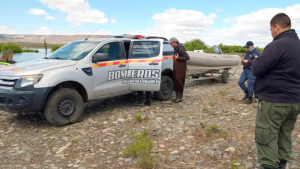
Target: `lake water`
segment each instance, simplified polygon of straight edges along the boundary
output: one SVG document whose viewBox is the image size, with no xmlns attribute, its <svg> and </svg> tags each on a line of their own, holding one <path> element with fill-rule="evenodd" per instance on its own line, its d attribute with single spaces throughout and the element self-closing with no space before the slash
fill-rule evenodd
<svg viewBox="0 0 300 169">
<path fill-rule="evenodd" d="M 44 57 L 48 55 L 48 57 L 51 53 L 51 49 L 48 49 L 47 55 L 45 53 L 45 49 L 36 49 L 39 50 L 39 53 L 28 52 L 18 53 L 14 53 L 13 56 L 13 60 L 17 62 L 22 62 L 31 60 L 40 59 L 44 58 Z M 37 48 L 30 48 L 34 50 Z"/>
</svg>

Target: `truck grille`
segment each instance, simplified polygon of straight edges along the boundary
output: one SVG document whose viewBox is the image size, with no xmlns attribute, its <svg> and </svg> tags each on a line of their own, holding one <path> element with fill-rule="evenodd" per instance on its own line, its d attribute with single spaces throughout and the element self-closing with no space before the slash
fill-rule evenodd
<svg viewBox="0 0 300 169">
<path fill-rule="evenodd" d="M 4 76 L 0 76 L 0 89 L 7 89 L 5 90 L 13 89 L 15 83 L 18 79 L 18 77 L 12 77 Z"/>
</svg>

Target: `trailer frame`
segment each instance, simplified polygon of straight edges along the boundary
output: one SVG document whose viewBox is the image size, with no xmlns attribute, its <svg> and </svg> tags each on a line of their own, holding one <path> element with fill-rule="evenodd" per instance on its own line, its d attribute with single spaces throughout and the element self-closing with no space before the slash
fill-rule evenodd
<svg viewBox="0 0 300 169">
<path fill-rule="evenodd" d="M 189 73 L 189 70 L 187 70 L 186 75 L 187 80 L 192 81 L 196 81 L 207 80 L 212 79 L 221 80 L 222 83 L 228 83 L 230 79 L 230 75 L 229 70 L 233 69 L 230 67 L 224 67 L 226 68 L 218 69 L 214 69 L 199 73 L 198 73 L 195 71 L 192 72 L 194 73 Z M 236 73 L 232 74 L 233 75 Z"/>
</svg>

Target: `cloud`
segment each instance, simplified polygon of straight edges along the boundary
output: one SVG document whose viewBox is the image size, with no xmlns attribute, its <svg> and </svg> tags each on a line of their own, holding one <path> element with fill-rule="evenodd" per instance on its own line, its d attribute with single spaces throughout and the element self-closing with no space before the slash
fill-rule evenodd
<svg viewBox="0 0 300 169">
<path fill-rule="evenodd" d="M 232 23 L 236 22 L 236 19 L 234 18 L 226 18 L 222 21 L 225 23 Z"/>
<path fill-rule="evenodd" d="M 78 31 L 76 32 L 72 31 L 68 31 L 56 30 L 46 27 L 40 27 L 33 31 L 33 34 L 38 35 L 89 35 L 93 33 L 93 35 L 113 35 L 113 33 L 109 31 L 103 29 L 99 29 L 95 32 L 94 32 L 95 30 Z M 1 26 L 0 29 L 1 31 Z"/>
<path fill-rule="evenodd" d="M 221 7 L 216 7 L 213 9 L 217 12 L 220 12 L 224 9 Z"/>
<path fill-rule="evenodd" d="M 213 13 L 207 16 L 203 14 L 203 13 L 199 11 L 189 10 L 181 10 L 172 8 L 168 9 L 162 13 L 154 14 L 151 19 L 155 21 L 154 25 L 148 28 L 144 31 L 136 30 L 131 33 L 136 34 L 142 34 L 154 36 L 162 36 L 170 38 L 170 37 L 175 36 L 182 41 L 185 41 L 191 39 L 191 37 L 198 37 L 200 31 L 204 31 L 210 29 L 214 22 L 213 19 L 217 18 L 217 15 Z"/>
<path fill-rule="evenodd" d="M 72 2 L 68 0 L 38 0 L 41 2 L 46 5 L 50 8 L 54 10 L 58 10 L 64 13 L 67 13 L 66 21 L 70 23 L 70 26 L 75 27 L 81 26 L 86 23 L 95 23 L 99 24 L 108 23 L 108 19 L 104 13 L 96 9 L 92 9 L 88 1 L 86 0 L 72 0 Z"/>
<path fill-rule="evenodd" d="M 112 23 L 116 23 L 116 19 L 112 19 L 111 22 Z"/>
<path fill-rule="evenodd" d="M 16 29 L 5 27 L 7 26 L 0 26 L 0 34 L 19 34 L 19 33 Z"/>
<path fill-rule="evenodd" d="M 33 34 L 38 35 L 64 35 L 69 34 L 69 33 L 62 31 L 58 30 L 54 30 L 47 27 L 40 27 L 34 31 Z"/>
<path fill-rule="evenodd" d="M 28 11 L 30 14 L 37 15 L 48 15 L 48 14 L 45 10 L 34 8 L 33 8 Z"/>
<path fill-rule="evenodd" d="M 199 38 L 205 41 L 209 45 L 213 45 L 222 43 L 229 45 L 243 45 L 249 40 L 253 41 L 255 46 L 259 46 L 263 47 L 272 41 L 269 25 L 271 18 L 278 13 L 284 12 L 289 15 L 292 21 L 292 28 L 296 29 L 297 32 L 300 32 L 300 4 L 296 4 L 285 8 L 267 8 L 251 12 L 247 14 L 224 19 L 223 22 L 228 23 L 234 23 L 230 28 L 213 29 L 214 19 L 218 16 L 215 14 L 205 15 L 200 11 L 189 10 L 169 9 L 162 13 L 154 14 L 152 18 L 155 21 L 153 26 L 148 27 L 145 31 L 136 30 L 131 32 L 134 34 L 140 34 L 157 36 L 161 36 L 169 38 L 174 36 L 178 38 L 182 43 L 192 39 Z"/>
<path fill-rule="evenodd" d="M 46 15 L 45 19 L 48 20 L 55 20 L 55 18 L 49 15 L 45 10 L 34 8 L 33 8 L 28 11 L 28 12 L 33 15 Z"/>
<path fill-rule="evenodd" d="M 49 15 L 44 18 L 47 20 L 55 20 L 55 18 L 51 16 L 49 16 Z"/>
<path fill-rule="evenodd" d="M 251 12 L 251 13 L 239 16 L 230 19 L 226 19 L 223 21 L 235 21 L 235 23 L 232 27 L 212 30 L 205 32 L 199 37 L 207 43 L 212 45 L 221 43 L 231 45 L 243 45 L 249 40 L 253 41 L 255 46 L 259 46 L 263 47 L 272 41 L 270 30 L 270 26 L 269 24 L 272 17 L 278 13 L 282 12 L 287 14 L 291 18 L 292 24 L 292 28 L 297 30 L 295 31 L 300 31 L 300 4 L 296 4 L 290 7 L 282 8 L 267 8 Z"/>
</svg>

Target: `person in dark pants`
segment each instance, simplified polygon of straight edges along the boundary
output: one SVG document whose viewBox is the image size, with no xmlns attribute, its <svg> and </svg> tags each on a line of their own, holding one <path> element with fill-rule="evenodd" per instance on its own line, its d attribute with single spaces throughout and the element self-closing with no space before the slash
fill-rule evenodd
<svg viewBox="0 0 300 169">
<path fill-rule="evenodd" d="M 179 42 L 176 37 L 172 37 L 170 40 L 171 45 L 174 49 L 173 68 L 173 75 L 174 91 L 176 92 L 176 96 L 174 100 L 173 98 L 174 103 L 177 103 L 182 102 L 183 93 L 184 89 L 186 74 L 187 66 L 186 61 L 190 59 L 190 58 L 185 49 L 183 45 L 179 43 Z"/>
<path fill-rule="evenodd" d="M 140 104 L 138 105 L 143 106 L 151 106 L 152 102 L 151 95 L 151 91 L 147 91 L 145 92 L 146 94 L 146 100 L 144 101 L 143 93 L 144 93 L 143 91 L 139 91 L 137 92 L 138 94 L 138 101 Z"/>
<path fill-rule="evenodd" d="M 251 69 L 250 70 L 253 60 L 256 58 L 260 55 L 260 53 L 255 47 L 254 49 L 254 45 L 252 41 L 248 41 L 244 47 L 245 49 L 246 47 L 248 52 L 247 52 L 244 58 L 241 62 L 242 65 L 244 65 L 243 70 L 243 71 L 238 82 L 239 85 L 244 92 L 245 94 L 243 98 L 241 99 L 245 101 L 245 104 L 249 104 L 253 103 L 253 85 L 255 80 L 255 76 L 252 74 Z M 247 87 L 246 88 L 245 82 L 248 81 Z"/>
<path fill-rule="evenodd" d="M 255 97 L 259 99 L 257 111 L 255 130 L 255 140 L 258 150 L 258 160 L 262 169 L 285 169 L 287 162 L 291 159 L 292 140 L 291 136 L 300 111 L 300 57 L 300 41 L 295 30 L 291 28 L 291 21 L 288 15 L 283 13 L 279 13 L 272 18 L 270 22 L 270 28 L 273 39 L 273 41 L 266 46 L 260 57 L 254 60 L 251 68 L 253 73 L 256 77 L 254 88 Z"/>
</svg>

